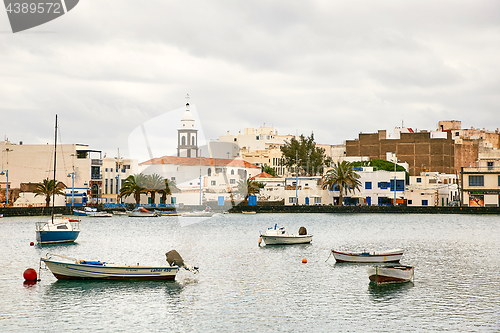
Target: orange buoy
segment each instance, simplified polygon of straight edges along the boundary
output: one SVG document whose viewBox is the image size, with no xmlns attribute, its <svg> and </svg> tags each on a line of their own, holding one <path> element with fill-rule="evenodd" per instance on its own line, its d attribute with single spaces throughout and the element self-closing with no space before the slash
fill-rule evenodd
<svg viewBox="0 0 500 333">
<path fill-rule="evenodd" d="M 307 263 L 307 259 L 305 258 L 303 258 L 302 261 L 303 264 Z"/>
<path fill-rule="evenodd" d="M 33 268 L 29 268 L 24 271 L 23 276 L 26 281 L 36 281 L 37 279 L 37 274 L 36 270 L 32 269 Z"/>
<path fill-rule="evenodd" d="M 34 242 L 30 242 L 30 246 L 34 246 Z"/>
</svg>

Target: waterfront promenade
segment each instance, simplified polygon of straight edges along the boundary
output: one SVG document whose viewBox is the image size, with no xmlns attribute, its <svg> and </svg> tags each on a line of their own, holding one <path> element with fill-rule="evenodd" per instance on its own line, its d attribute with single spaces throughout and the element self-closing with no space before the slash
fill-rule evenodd
<svg viewBox="0 0 500 333">
<path fill-rule="evenodd" d="M 500 207 L 464 207 L 432 206 L 428 207 L 416 206 L 349 206 L 313 205 L 309 206 L 305 205 L 294 206 L 276 205 L 265 204 L 265 205 L 249 206 L 245 204 L 241 204 L 233 207 L 230 205 L 219 206 L 215 204 L 208 204 L 215 213 L 219 212 L 240 213 L 244 211 L 254 211 L 258 213 L 321 213 L 344 214 L 446 214 L 496 214 L 500 215 Z M 42 216 L 51 214 L 51 207 L 0 207 L 0 212 L 4 217 L 15 216 Z M 54 208 L 55 214 L 72 215 L 72 207 L 59 206 Z M 203 210 L 207 205 L 197 206 L 184 206 L 178 210 L 182 212 L 187 212 L 195 210 Z M 130 205 L 129 210 L 132 210 L 134 205 Z M 101 208 L 98 206 L 98 210 L 106 210 Z"/>
</svg>

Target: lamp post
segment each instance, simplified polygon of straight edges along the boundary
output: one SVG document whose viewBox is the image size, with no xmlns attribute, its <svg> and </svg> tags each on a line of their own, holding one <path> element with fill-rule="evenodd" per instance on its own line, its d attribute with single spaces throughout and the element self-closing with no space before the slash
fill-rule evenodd
<svg viewBox="0 0 500 333">
<path fill-rule="evenodd" d="M 394 206 L 396 206 L 396 190 L 397 192 L 396 187 L 397 189 L 396 184 L 396 159 L 394 162 Z"/>
<path fill-rule="evenodd" d="M 9 182 L 8 173 L 8 169 L 4 172 L 3 170 L 0 174 L 1 175 L 6 175 L 7 184 L 6 191 L 6 204 L 8 207 L 9 201 Z"/>
<path fill-rule="evenodd" d="M 200 161 L 199 168 L 199 204 L 201 207 L 202 203 L 202 193 L 201 176 L 201 148 L 198 149 L 199 153 L 199 163 Z"/>
<path fill-rule="evenodd" d="M 117 181 L 116 185 L 117 187 L 117 203 L 121 203 L 118 201 L 121 201 L 121 198 L 119 194 L 120 188 L 120 176 L 118 173 L 115 177 L 115 178 Z"/>
<path fill-rule="evenodd" d="M 74 171 L 70 173 L 66 176 L 68 177 L 72 177 L 72 208 L 74 205 L 74 178 L 75 174 Z"/>
<path fill-rule="evenodd" d="M 9 184 L 8 167 L 8 153 L 13 151 L 11 150 L 13 149 L 6 148 L 5 150 L 7 154 L 7 166 L 5 172 L 3 170 L 0 174 L 1 175 L 6 175 L 6 182 L 7 180 L 6 187 L 6 204 L 8 207 L 9 203 Z"/>
</svg>

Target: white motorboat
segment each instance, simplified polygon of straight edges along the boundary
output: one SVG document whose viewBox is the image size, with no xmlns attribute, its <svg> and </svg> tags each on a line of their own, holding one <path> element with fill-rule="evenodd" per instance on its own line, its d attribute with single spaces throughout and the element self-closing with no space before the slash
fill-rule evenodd
<svg viewBox="0 0 500 333">
<path fill-rule="evenodd" d="M 387 250 L 383 251 L 365 252 L 345 252 L 337 251 L 332 249 L 331 251 L 334 257 L 337 262 L 347 262 L 364 263 L 387 262 L 399 262 L 403 254 L 404 250 L 400 249 Z"/>
<path fill-rule="evenodd" d="M 298 244 L 302 244 L 311 243 L 313 235 L 307 233 L 306 227 L 301 227 L 298 234 L 289 234 L 286 228 L 282 227 L 278 227 L 276 223 L 275 226 L 267 229 L 265 233 L 261 233 L 259 241 L 259 246 L 262 239 L 266 245 L 279 245 Z"/>
<path fill-rule="evenodd" d="M 368 272 L 369 278 L 371 283 L 379 284 L 408 282 L 413 278 L 414 272 L 414 267 L 410 266 L 399 265 L 397 266 L 376 266 L 368 268 Z"/>
<path fill-rule="evenodd" d="M 87 212 L 87 216 L 92 217 L 112 217 L 113 215 L 114 214 L 103 211 L 97 211 L 95 212 Z"/>
<path fill-rule="evenodd" d="M 138 207 L 131 211 L 127 211 L 127 215 L 130 217 L 155 217 L 157 216 L 156 212 L 150 211 L 142 207 Z"/>
<path fill-rule="evenodd" d="M 214 215 L 214 212 L 211 211 L 210 207 L 206 207 L 206 209 L 202 211 L 198 211 L 188 212 L 182 213 L 181 216 L 186 217 L 210 217 Z"/>
<path fill-rule="evenodd" d="M 82 280 L 89 279 L 120 280 L 174 280 L 180 266 L 197 274 L 199 268 L 186 265 L 178 253 L 174 249 L 166 254 L 169 266 L 154 266 L 128 265 L 119 265 L 98 261 L 79 260 L 55 254 L 48 253 L 46 258 L 41 259 L 57 279 L 66 280 L 78 279 Z M 52 256 L 57 256 L 63 258 L 62 260 L 52 260 Z"/>
</svg>

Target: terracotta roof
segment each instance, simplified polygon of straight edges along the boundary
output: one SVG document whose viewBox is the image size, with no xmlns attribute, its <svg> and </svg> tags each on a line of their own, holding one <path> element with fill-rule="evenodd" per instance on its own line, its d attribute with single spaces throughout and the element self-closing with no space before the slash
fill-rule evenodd
<svg viewBox="0 0 500 333">
<path fill-rule="evenodd" d="M 254 168 L 260 168 L 260 167 L 240 159 L 221 159 L 201 157 L 201 165 L 208 166 L 216 166 Z M 169 156 L 165 156 L 153 159 L 140 163 L 140 165 L 166 164 L 187 165 L 200 165 L 200 158 L 181 157 Z"/>
<path fill-rule="evenodd" d="M 256 178 L 278 178 L 276 177 L 271 175 L 265 172 L 263 172 L 251 178 L 251 180 L 254 180 Z"/>
</svg>

